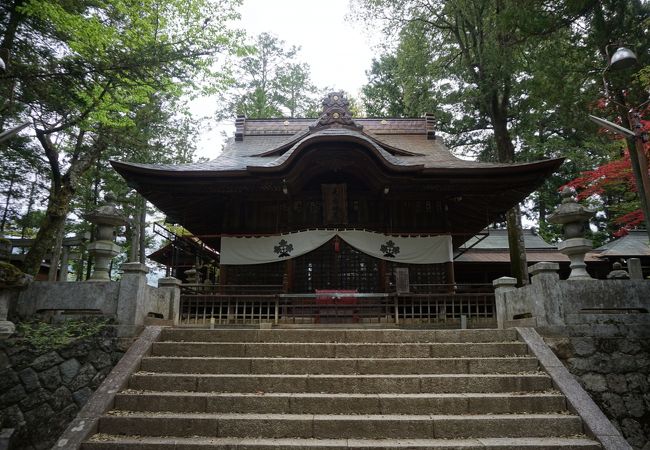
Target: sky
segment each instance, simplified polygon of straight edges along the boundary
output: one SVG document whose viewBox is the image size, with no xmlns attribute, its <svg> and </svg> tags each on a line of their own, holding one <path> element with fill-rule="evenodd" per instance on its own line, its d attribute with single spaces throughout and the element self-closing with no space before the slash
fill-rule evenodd
<svg viewBox="0 0 650 450">
<path fill-rule="evenodd" d="M 313 0 L 244 0 L 244 4 L 240 11 L 242 17 L 240 26 L 253 36 L 262 32 L 271 32 L 289 44 L 302 47 L 299 58 L 310 64 L 312 71 L 312 78 L 317 86 L 329 86 L 356 94 L 366 80 L 365 72 L 370 66 L 373 53 L 369 41 L 368 35 L 359 24 L 355 24 L 344 19 L 349 9 L 349 0 L 329 0 L 325 2 Z"/>
<path fill-rule="evenodd" d="M 345 17 L 349 11 L 349 0 L 329 0 L 325 1 L 307 0 L 244 0 L 244 5 L 240 8 L 241 20 L 234 26 L 245 30 L 250 37 L 265 32 L 270 32 L 286 42 L 287 46 L 295 45 L 302 47 L 297 59 L 308 63 L 311 68 L 312 80 L 317 87 L 330 87 L 343 90 L 355 96 L 359 94 L 361 86 L 366 82 L 365 71 L 369 69 L 374 54 L 370 36 L 361 25 L 350 22 Z M 212 159 L 218 156 L 223 140 L 222 131 L 228 134 L 234 133 L 233 122 L 220 124 L 201 135 L 196 155 Z M 193 111 L 197 114 L 211 116 L 216 108 L 216 99 L 199 99 L 193 103 Z"/>
</svg>

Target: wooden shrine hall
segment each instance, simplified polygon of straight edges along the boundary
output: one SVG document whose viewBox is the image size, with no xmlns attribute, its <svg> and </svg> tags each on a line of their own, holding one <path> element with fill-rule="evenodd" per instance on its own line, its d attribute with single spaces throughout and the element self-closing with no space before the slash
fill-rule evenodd
<svg viewBox="0 0 650 450">
<path fill-rule="evenodd" d="M 168 221 L 179 224 L 220 254 L 219 294 L 224 295 L 281 294 L 286 302 L 299 296 L 321 298 L 326 292 L 336 296 L 404 294 L 456 293 L 453 258 L 455 250 L 528 195 L 560 166 L 561 158 L 521 164 L 486 163 L 457 159 L 436 136 L 433 117 L 401 119 L 352 118 L 343 93 L 330 93 L 323 101 L 323 112 L 319 119 L 255 119 L 237 118 L 235 136 L 228 141 L 221 155 L 212 161 L 178 165 L 141 164 L 112 161 L 113 166 L 131 186 L 167 215 Z"/>
</svg>

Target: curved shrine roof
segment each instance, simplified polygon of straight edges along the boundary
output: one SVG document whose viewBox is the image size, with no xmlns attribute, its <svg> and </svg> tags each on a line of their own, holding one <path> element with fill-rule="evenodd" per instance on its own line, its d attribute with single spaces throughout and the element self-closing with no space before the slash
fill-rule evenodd
<svg viewBox="0 0 650 450">
<path fill-rule="evenodd" d="M 370 196 L 383 192 L 383 199 L 434 200 L 444 212 L 447 227 L 471 236 L 487 226 L 499 214 L 521 201 L 560 166 L 562 159 L 513 164 L 466 161 L 455 157 L 435 135 L 433 117 L 398 119 L 351 119 L 347 102 L 340 93 L 332 93 L 323 101 L 324 111 L 319 119 L 253 119 L 237 118 L 235 136 L 227 141 L 222 153 L 211 161 L 177 165 L 145 164 L 111 161 L 113 167 L 139 192 L 169 216 L 197 235 L 219 233 L 232 227 L 228 221 L 228 205 L 243 201 L 254 202 L 261 198 L 286 202 L 287 191 L 300 192 L 314 180 L 350 178 L 363 187 L 363 195 Z M 467 239 L 458 237 L 454 239 L 455 248 Z"/>
<path fill-rule="evenodd" d="M 369 149 L 387 166 L 398 170 L 409 169 L 417 170 L 428 169 L 487 169 L 510 168 L 518 166 L 528 166 L 535 163 L 503 164 L 462 160 L 453 155 L 439 138 L 431 139 L 427 137 L 426 118 L 420 119 L 355 119 L 356 123 L 364 128 L 359 130 L 336 126 L 310 130 L 309 126 L 314 124 L 314 119 L 259 119 L 245 120 L 240 140 L 236 138 L 230 138 L 219 156 L 211 161 L 185 164 L 141 164 L 112 161 L 115 168 L 123 175 L 128 172 L 149 173 L 163 172 L 173 176 L 183 175 L 218 174 L 224 172 L 245 172 L 257 168 L 279 168 L 299 150 L 311 144 L 316 144 L 328 141 L 346 141 L 359 143 Z"/>
</svg>

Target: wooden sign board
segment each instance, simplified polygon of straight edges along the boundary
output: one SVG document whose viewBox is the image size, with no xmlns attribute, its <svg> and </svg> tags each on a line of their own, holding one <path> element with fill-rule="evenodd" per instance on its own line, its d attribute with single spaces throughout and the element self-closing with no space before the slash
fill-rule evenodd
<svg viewBox="0 0 650 450">
<path fill-rule="evenodd" d="M 406 293 L 410 292 L 409 269 L 407 268 L 395 268 L 396 291 L 398 294 L 402 293 Z"/>
</svg>

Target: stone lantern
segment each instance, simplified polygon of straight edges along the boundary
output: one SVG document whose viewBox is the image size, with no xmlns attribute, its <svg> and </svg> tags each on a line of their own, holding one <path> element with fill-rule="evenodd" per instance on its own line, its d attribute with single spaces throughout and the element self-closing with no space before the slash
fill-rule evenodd
<svg viewBox="0 0 650 450">
<path fill-rule="evenodd" d="M 561 193 L 563 199 L 561 204 L 548 218 L 549 222 L 562 225 L 565 239 L 558 246 L 558 250 L 569 257 L 571 271 L 568 280 L 585 279 L 592 279 L 586 270 L 586 265 L 584 261 L 585 254 L 593 248 L 592 241 L 585 238 L 585 230 L 588 225 L 588 221 L 593 215 L 595 211 L 581 205 L 575 200 L 574 196 L 575 190 L 566 186 Z"/>
<path fill-rule="evenodd" d="M 10 304 L 14 302 L 17 296 L 18 290 L 24 288 L 33 280 L 32 276 L 24 274 L 21 270 L 9 262 L 12 246 L 10 241 L 0 236 L 0 340 L 8 337 L 15 332 L 15 325 L 8 319 Z"/>
<path fill-rule="evenodd" d="M 0 261 L 5 262 L 9 262 L 11 253 L 12 251 L 12 245 L 11 241 L 5 238 L 0 235 Z"/>
<path fill-rule="evenodd" d="M 117 227 L 125 225 L 128 221 L 115 206 L 115 196 L 109 192 L 104 197 L 106 204 L 97 208 L 92 212 L 84 215 L 84 218 L 97 226 L 97 239 L 86 247 L 89 253 L 92 257 L 94 262 L 93 272 L 88 281 L 110 281 L 109 269 L 111 260 L 121 251 L 121 247 L 114 242 Z"/>
</svg>

